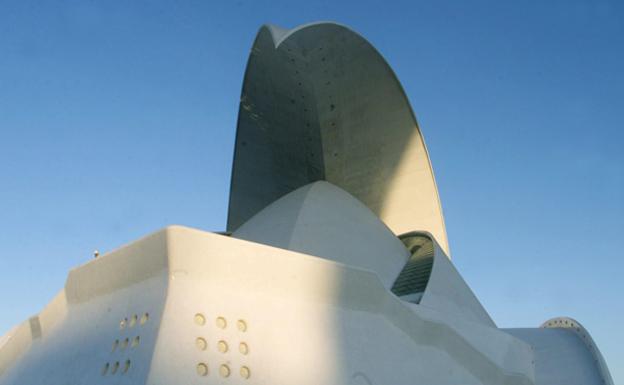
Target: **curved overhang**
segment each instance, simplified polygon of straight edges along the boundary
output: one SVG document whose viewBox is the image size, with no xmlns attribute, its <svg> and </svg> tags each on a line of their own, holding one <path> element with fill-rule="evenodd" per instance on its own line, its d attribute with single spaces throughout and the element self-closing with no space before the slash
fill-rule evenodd
<svg viewBox="0 0 624 385">
<path fill-rule="evenodd" d="M 344 26 L 333 23 L 314 23 L 287 30 L 272 26 L 263 26 L 256 37 L 246 69 L 240 104 L 231 185 L 227 230 L 233 231 L 269 204 L 297 188 L 318 180 L 325 180 L 347 191 L 367 206 L 396 234 L 418 231 L 430 232 L 448 256 L 448 243 L 436 184 L 425 144 L 409 102 L 394 72 L 374 47 L 358 34 Z"/>
</svg>

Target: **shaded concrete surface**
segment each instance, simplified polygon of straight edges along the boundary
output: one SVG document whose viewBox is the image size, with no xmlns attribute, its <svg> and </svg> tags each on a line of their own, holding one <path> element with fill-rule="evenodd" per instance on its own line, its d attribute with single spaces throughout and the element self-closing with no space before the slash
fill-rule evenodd
<svg viewBox="0 0 624 385">
<path fill-rule="evenodd" d="M 288 31 L 269 26 L 261 28 L 252 48 L 245 76 L 241 98 L 231 185 L 228 230 L 233 231 L 245 221 L 270 203 L 291 191 L 316 180 L 326 180 L 350 193 L 366 205 L 397 234 L 417 230 L 432 233 L 448 255 L 448 246 L 438 194 L 426 148 L 410 105 L 396 76 L 381 55 L 363 38 L 346 27 L 331 23 L 308 24 Z"/>
</svg>

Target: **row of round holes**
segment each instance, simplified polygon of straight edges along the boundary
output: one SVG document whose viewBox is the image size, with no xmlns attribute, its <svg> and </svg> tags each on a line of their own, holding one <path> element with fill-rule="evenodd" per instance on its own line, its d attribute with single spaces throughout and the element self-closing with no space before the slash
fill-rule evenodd
<svg viewBox="0 0 624 385">
<path fill-rule="evenodd" d="M 565 323 L 566 327 L 568 325 L 568 321 L 567 320 L 561 321 L 563 320 L 553 320 L 555 321 L 548 322 L 547 326 L 551 326 L 551 327 L 555 324 L 561 324 Z M 570 326 L 574 328 L 577 332 L 580 332 L 580 327 L 579 327 L 574 323 L 571 320 L 570 322 Z M 585 338 L 585 336 L 586 335 L 582 334 L 582 337 Z"/>
<path fill-rule="evenodd" d="M 206 320 L 202 313 L 198 313 L 194 315 L 194 320 L 197 325 L 201 326 L 205 325 Z M 217 317 L 215 321 L 216 325 L 221 329 L 227 328 L 227 320 L 223 317 Z M 237 322 L 237 327 L 239 331 L 243 332 L 247 332 L 247 325 L 245 321 L 240 318 Z"/>
<path fill-rule="evenodd" d="M 202 362 L 197 364 L 196 368 L 198 376 L 207 376 L 209 372 L 208 364 Z M 230 366 L 226 364 L 222 364 L 219 368 L 219 373 L 222 377 L 226 378 L 230 376 L 231 372 Z M 250 378 L 250 369 L 246 366 L 241 366 L 239 373 L 242 378 L 246 379 Z"/>
<path fill-rule="evenodd" d="M 131 345 L 130 342 L 129 338 L 126 338 L 120 342 L 120 340 L 116 339 L 113 344 L 112 349 L 113 353 L 119 346 L 122 350 L 127 348 L 129 344 L 133 348 L 139 345 L 140 341 L 140 337 L 136 336 L 132 341 Z"/>
<path fill-rule="evenodd" d="M 205 351 L 208 346 L 207 340 L 201 337 L 196 337 L 196 346 L 198 350 Z M 229 347 L 226 341 L 220 340 L 217 344 L 217 350 L 222 353 L 228 353 Z M 248 345 L 244 342 L 239 342 L 239 352 L 244 355 L 246 355 L 249 353 L 249 349 Z"/>
<path fill-rule="evenodd" d="M 125 318 L 120 321 L 120 329 L 122 330 L 126 328 L 126 326 L 130 327 L 130 328 L 135 326 L 138 322 L 142 325 L 144 325 L 149 319 L 149 313 L 145 313 L 142 315 L 140 320 L 138 319 L 138 315 L 133 315 L 128 321 L 128 318 Z"/>
<path fill-rule="evenodd" d="M 111 364 L 107 362 L 102 369 L 102 376 L 108 375 L 109 371 L 109 367 L 110 369 L 110 374 L 112 375 L 116 374 L 120 366 L 120 362 L 116 361 L 112 366 L 112 368 L 111 369 Z M 127 373 L 130 368 L 131 364 L 131 360 L 126 360 L 123 368 L 121 372 L 123 374 Z"/>
</svg>

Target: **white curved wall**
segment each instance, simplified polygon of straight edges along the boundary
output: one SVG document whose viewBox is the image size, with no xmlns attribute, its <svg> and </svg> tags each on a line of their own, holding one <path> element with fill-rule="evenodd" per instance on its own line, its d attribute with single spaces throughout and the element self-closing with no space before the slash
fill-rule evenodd
<svg viewBox="0 0 624 385">
<path fill-rule="evenodd" d="M 233 237 L 318 256 L 348 265 L 363 268 L 377 274 L 386 288 L 390 288 L 407 261 L 409 254 L 402 242 L 363 204 L 343 190 L 324 181 L 318 181 L 293 191 L 269 205 L 232 233 Z"/>
</svg>

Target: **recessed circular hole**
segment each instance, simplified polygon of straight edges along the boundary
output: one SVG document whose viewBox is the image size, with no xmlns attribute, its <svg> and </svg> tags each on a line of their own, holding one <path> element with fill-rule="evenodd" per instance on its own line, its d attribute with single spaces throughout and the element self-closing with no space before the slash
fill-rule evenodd
<svg viewBox="0 0 624 385">
<path fill-rule="evenodd" d="M 119 368 L 120 364 L 118 361 L 114 363 L 111 369 L 111 374 L 115 374 Z"/>
<path fill-rule="evenodd" d="M 244 379 L 248 379 L 250 376 L 250 369 L 246 366 L 242 366 L 240 369 L 240 374 Z"/>
<path fill-rule="evenodd" d="M 218 351 L 222 353 L 226 353 L 228 350 L 228 345 L 226 341 L 221 340 L 221 341 L 218 342 L 217 347 Z"/>
<path fill-rule="evenodd" d="M 128 322 L 127 318 L 125 318 L 121 320 L 119 325 L 120 329 L 124 329 L 126 326 Z"/>
<path fill-rule="evenodd" d="M 110 365 L 108 362 L 103 366 L 101 373 L 102 376 L 105 376 L 107 373 L 109 369 Z"/>
<path fill-rule="evenodd" d="M 125 338 L 121 343 L 121 349 L 126 349 L 128 346 L 129 342 L 129 338 Z"/>
<path fill-rule="evenodd" d="M 129 327 L 134 327 L 136 324 L 138 320 L 138 316 L 136 314 L 132 316 L 129 322 Z"/>
<path fill-rule="evenodd" d="M 131 364 L 131 361 L 130 360 L 126 360 L 123 368 L 123 373 L 127 373 L 130 368 Z"/>
<path fill-rule="evenodd" d="M 244 342 L 241 342 L 239 345 L 239 352 L 244 355 L 246 355 L 249 353 L 249 349 L 248 345 Z"/>
<path fill-rule="evenodd" d="M 117 339 L 113 342 L 111 351 L 115 351 L 117 348 L 119 344 L 119 340 Z"/>
<path fill-rule="evenodd" d="M 143 314 L 140 320 L 140 324 L 143 325 L 149 320 L 149 312 L 148 314 L 147 312 Z"/>
<path fill-rule="evenodd" d="M 237 327 L 239 331 L 244 332 L 247 330 L 247 325 L 245 321 L 241 319 L 237 321 Z"/>
<path fill-rule="evenodd" d="M 219 372 L 222 377 L 229 377 L 230 373 L 230 369 L 228 365 L 226 364 L 222 364 L 219 369 Z"/>
<path fill-rule="evenodd" d="M 225 329 L 227 326 L 227 322 L 225 318 L 223 317 L 217 317 L 216 319 L 216 323 L 217 327 L 222 328 L 220 329 Z"/>
<path fill-rule="evenodd" d="M 205 317 L 200 313 L 198 313 L 194 315 L 194 320 L 196 324 L 201 326 L 205 324 Z"/>
<path fill-rule="evenodd" d="M 196 338 L 195 344 L 198 349 L 203 351 L 207 349 L 207 343 L 205 339 L 201 337 L 197 337 L 199 338 Z"/>
<path fill-rule="evenodd" d="M 132 340 L 131 347 L 133 347 L 133 348 L 139 345 L 140 341 L 140 336 L 137 336 Z"/>
<path fill-rule="evenodd" d="M 196 371 L 199 376 L 206 376 L 208 373 L 208 368 L 207 364 L 203 363 L 198 363 L 196 367 Z"/>
</svg>

